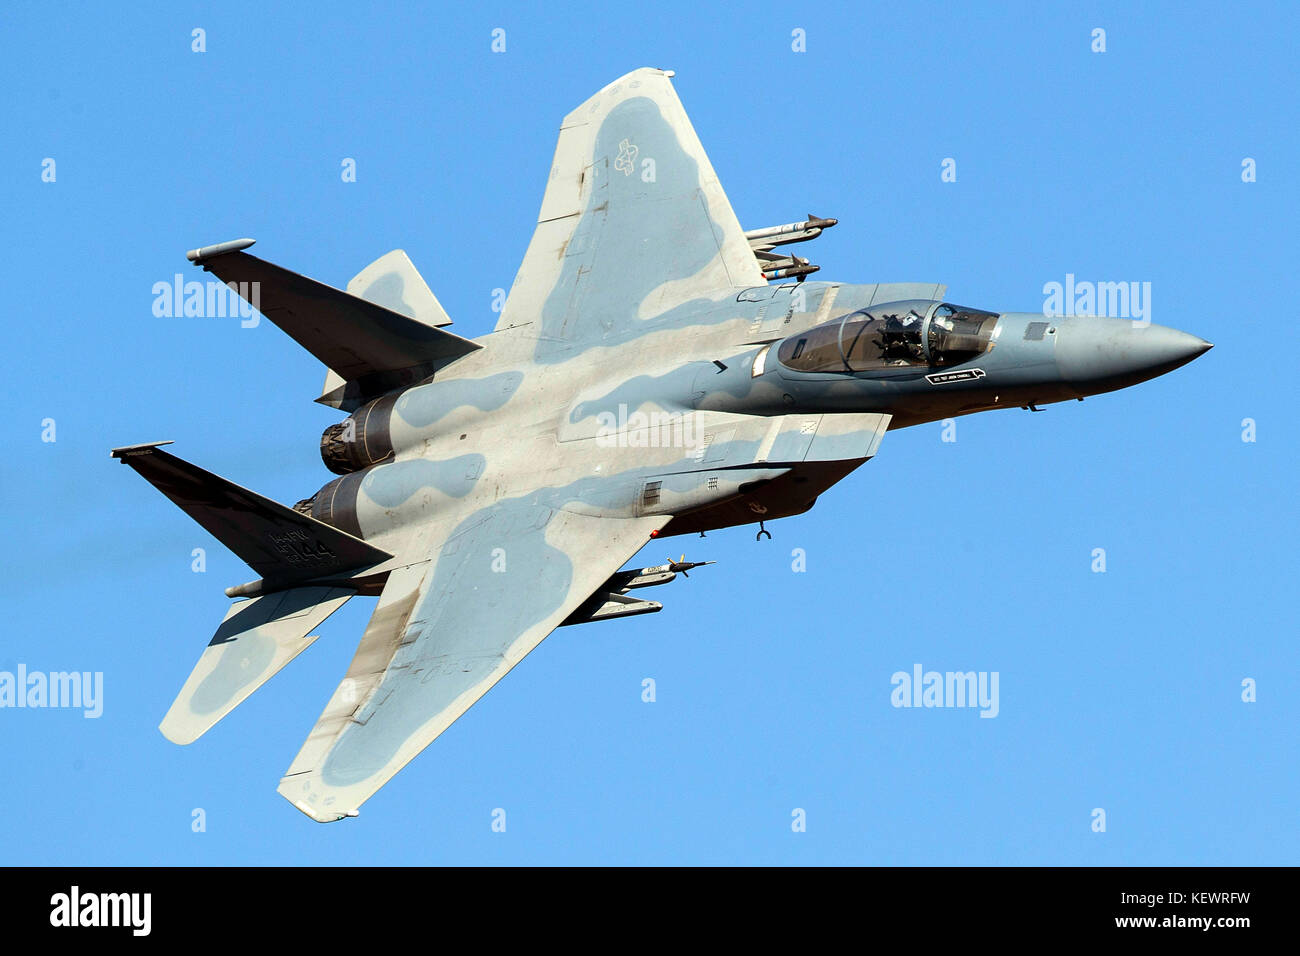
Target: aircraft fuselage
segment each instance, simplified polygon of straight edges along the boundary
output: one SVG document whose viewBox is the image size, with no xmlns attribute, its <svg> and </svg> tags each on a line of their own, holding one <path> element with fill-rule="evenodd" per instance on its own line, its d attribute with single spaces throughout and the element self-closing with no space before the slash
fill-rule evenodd
<svg viewBox="0 0 1300 956">
<path fill-rule="evenodd" d="M 1129 319 L 986 312 L 915 295 L 937 287 L 921 285 L 851 285 L 809 282 L 756 288 L 646 321 L 644 327 L 581 348 L 545 339 L 527 324 L 478 339 L 485 345 L 423 382 L 369 403 L 326 432 L 322 451 L 332 469 L 346 473 L 299 506 L 315 516 L 389 550 L 447 497 L 479 496 L 490 503 L 547 483 L 562 508 L 602 516 L 676 515 L 664 534 L 685 534 L 807 511 L 818 494 L 873 455 L 882 431 L 998 408 L 1035 407 L 1110 391 L 1160 375 L 1201 355 L 1210 343 L 1177 330 Z M 532 442 L 546 443 L 548 473 L 492 467 L 507 448 L 511 459 Z"/>
</svg>

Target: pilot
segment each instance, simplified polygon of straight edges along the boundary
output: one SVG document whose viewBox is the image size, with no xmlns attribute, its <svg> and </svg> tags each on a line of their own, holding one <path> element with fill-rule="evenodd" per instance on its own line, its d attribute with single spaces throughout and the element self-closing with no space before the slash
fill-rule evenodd
<svg viewBox="0 0 1300 956">
<path fill-rule="evenodd" d="M 885 345 L 885 357 L 891 365 L 897 366 L 914 364 L 924 361 L 924 353 L 921 345 L 919 319 L 914 312 L 905 316 L 891 315 L 885 317 L 886 321 L 883 337 Z"/>
</svg>

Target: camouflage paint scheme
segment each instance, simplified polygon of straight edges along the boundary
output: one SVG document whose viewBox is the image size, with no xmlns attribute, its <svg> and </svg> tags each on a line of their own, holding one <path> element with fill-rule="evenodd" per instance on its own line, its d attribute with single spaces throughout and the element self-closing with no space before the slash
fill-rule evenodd
<svg viewBox="0 0 1300 956">
<path fill-rule="evenodd" d="M 944 287 L 933 283 L 849 284 L 807 281 L 770 286 L 664 71 L 641 68 L 605 88 L 564 119 L 535 232 L 494 333 L 470 342 L 443 330 L 450 320 L 403 252 L 395 250 L 365 269 L 342 293 L 245 254 L 249 239 L 193 251 L 189 258 L 226 281 L 260 280 L 263 312 L 331 368 L 320 402 L 353 413 L 322 440 L 327 464 L 344 474 L 292 510 L 265 500 L 147 445 L 114 451 L 264 574 L 262 580 L 227 592 L 252 599 L 234 606 L 162 725 L 169 738 L 185 744 L 203 733 L 305 646 L 308 632 L 353 593 L 380 595 L 350 668 L 279 785 L 280 792 L 311 818 L 328 822 L 351 814 L 559 625 L 659 608 L 627 597 L 625 582 L 660 583 L 691 564 L 614 573 L 653 536 L 691 533 L 802 513 L 826 489 L 874 455 L 886 430 L 984 410 L 1064 401 L 1133 384 L 1183 364 L 1210 347 L 1194 335 L 1122 320 L 1001 313 L 987 319 L 977 356 L 940 366 L 937 330 Z M 870 309 L 903 319 L 916 334 L 913 360 L 867 369 L 848 368 L 845 332 L 854 316 Z M 818 330 L 842 364 L 801 370 L 779 360 Z M 254 562 L 268 547 L 286 562 L 272 574 Z"/>
</svg>

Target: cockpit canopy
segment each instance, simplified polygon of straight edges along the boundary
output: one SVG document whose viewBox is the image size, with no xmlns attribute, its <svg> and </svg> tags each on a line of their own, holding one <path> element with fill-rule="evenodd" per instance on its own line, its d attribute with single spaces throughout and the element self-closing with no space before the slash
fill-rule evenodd
<svg viewBox="0 0 1300 956">
<path fill-rule="evenodd" d="M 997 314 L 942 302 L 935 310 L 930 318 L 927 334 L 928 347 L 931 364 L 939 367 L 960 364 L 973 359 L 987 350 L 999 316 Z"/>
<path fill-rule="evenodd" d="M 946 367 L 964 363 L 988 350 L 998 314 L 921 299 L 883 304 L 854 312 L 790 337 L 781 343 L 777 353 L 779 361 L 788 368 L 809 372 L 853 372 L 896 367 L 917 366 Z"/>
</svg>

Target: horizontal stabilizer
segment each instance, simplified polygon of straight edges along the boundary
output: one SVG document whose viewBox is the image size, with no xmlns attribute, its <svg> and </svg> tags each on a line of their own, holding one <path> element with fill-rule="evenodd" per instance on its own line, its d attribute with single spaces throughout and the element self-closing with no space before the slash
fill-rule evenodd
<svg viewBox="0 0 1300 956">
<path fill-rule="evenodd" d="M 356 382 L 369 393 L 410 383 L 482 346 L 436 327 L 446 316 L 403 253 L 390 253 L 356 278 L 366 282 L 366 296 L 342 291 L 242 252 L 252 241 L 238 240 L 190 251 L 188 258 L 222 280 L 346 382 Z M 417 288 L 410 282 L 411 275 L 420 283 Z"/>
<path fill-rule="evenodd" d="M 161 450 L 154 443 L 114 449 L 112 455 L 133 468 L 260 575 L 268 591 L 332 575 L 344 574 L 389 560 L 392 556 L 345 532 L 243 488 Z"/>
<path fill-rule="evenodd" d="M 275 593 L 232 604 L 224 620 L 159 727 L 165 737 L 176 744 L 188 744 L 195 741 L 317 639 L 311 632 L 356 593 L 345 589 L 322 587 L 303 587 Z"/>
</svg>

